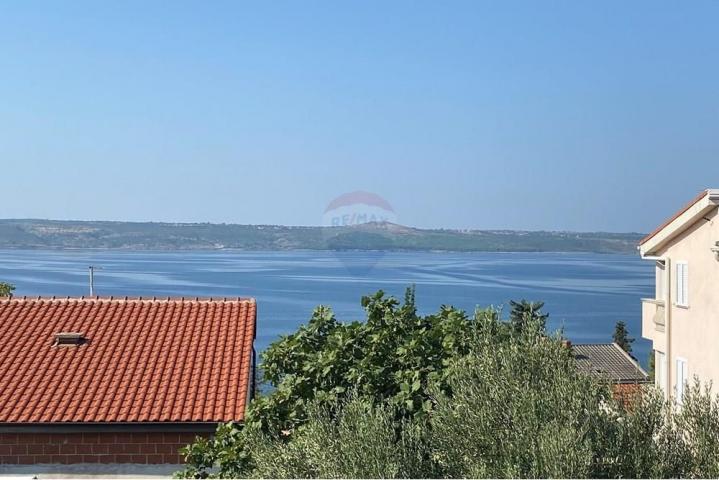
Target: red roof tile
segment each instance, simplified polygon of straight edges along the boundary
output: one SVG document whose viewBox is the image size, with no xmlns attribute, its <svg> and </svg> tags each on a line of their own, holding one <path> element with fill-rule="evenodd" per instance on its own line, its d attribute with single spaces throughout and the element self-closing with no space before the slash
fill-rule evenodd
<svg viewBox="0 0 719 480">
<path fill-rule="evenodd" d="M 256 305 L 253 300 L 41 299 L 0 299 L 0 423 L 69 422 L 203 422 L 238 421 L 243 419 L 251 381 L 252 348 L 255 336 Z M 55 346 L 55 335 L 62 332 L 80 332 L 88 340 L 79 346 Z"/>
</svg>

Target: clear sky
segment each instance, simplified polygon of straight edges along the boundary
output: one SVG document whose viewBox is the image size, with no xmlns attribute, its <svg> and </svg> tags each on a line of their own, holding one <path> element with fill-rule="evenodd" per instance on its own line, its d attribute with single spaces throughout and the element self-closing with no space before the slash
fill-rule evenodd
<svg viewBox="0 0 719 480">
<path fill-rule="evenodd" d="M 393 206 L 400 224 L 431 227 L 648 231 L 706 187 L 719 187 L 719 2 L 501 1 L 256 2 L 34 1 L 0 2 L 0 157 L 2 164 L 0 218 L 36 218 L 320 224 L 326 204 L 346 191 L 363 190 L 380 194 Z"/>
</svg>

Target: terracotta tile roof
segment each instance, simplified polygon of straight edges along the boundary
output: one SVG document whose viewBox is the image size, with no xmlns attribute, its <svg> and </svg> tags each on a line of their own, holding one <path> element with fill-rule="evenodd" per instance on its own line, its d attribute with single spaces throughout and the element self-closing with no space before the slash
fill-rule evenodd
<svg viewBox="0 0 719 480">
<path fill-rule="evenodd" d="M 644 237 L 639 241 L 639 246 L 645 243 L 656 235 L 660 232 L 694 205 L 705 197 L 709 194 L 709 190 L 706 189 L 701 192 L 692 200 L 681 209 L 650 233 Z"/>
<path fill-rule="evenodd" d="M 612 381 L 618 383 L 644 383 L 648 381 L 648 375 L 635 360 L 615 343 L 607 344 L 576 344 L 570 345 L 580 370 L 590 374 L 608 378 Z"/>
<path fill-rule="evenodd" d="M 243 419 L 250 384 L 255 332 L 256 305 L 254 300 L 114 299 L 70 299 L 0 299 L 0 423 L 71 422 L 217 422 Z M 55 335 L 62 332 L 79 332 L 88 340 L 77 346 L 55 345 Z"/>
</svg>

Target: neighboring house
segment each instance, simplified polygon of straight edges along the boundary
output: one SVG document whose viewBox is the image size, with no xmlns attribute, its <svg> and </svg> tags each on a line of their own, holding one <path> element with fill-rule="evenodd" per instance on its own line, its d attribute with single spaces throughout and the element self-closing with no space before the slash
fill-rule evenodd
<svg viewBox="0 0 719 480">
<path fill-rule="evenodd" d="M 615 398 L 622 401 L 631 401 L 631 397 L 639 391 L 641 385 L 649 382 L 649 377 L 636 360 L 615 343 L 607 344 L 577 344 L 571 345 L 572 352 L 581 371 L 601 378 L 611 383 L 612 392 Z"/>
<path fill-rule="evenodd" d="M 652 340 L 655 357 L 655 381 L 665 392 L 668 397 L 674 397 L 680 404 L 688 380 L 695 376 L 702 382 L 713 382 L 715 386 L 719 385 L 719 220 L 718 212 L 719 190 L 705 190 L 690 203 L 640 242 L 639 249 L 642 258 L 656 262 L 656 283 L 654 299 L 642 299 L 642 337 Z"/>
<path fill-rule="evenodd" d="M 83 298 L 51 299 L 20 299 L 0 300 L 0 464 L 178 464 L 183 461 L 177 450 L 195 439 L 196 435 L 209 436 L 220 422 L 243 421 L 247 404 L 253 394 L 255 371 L 256 304 L 254 300 Z"/>
</svg>

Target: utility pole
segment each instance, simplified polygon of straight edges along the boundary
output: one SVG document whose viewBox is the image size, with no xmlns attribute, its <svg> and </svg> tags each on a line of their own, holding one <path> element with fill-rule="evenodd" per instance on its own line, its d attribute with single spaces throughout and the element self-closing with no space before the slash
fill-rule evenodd
<svg viewBox="0 0 719 480">
<path fill-rule="evenodd" d="M 102 269 L 101 267 L 91 265 L 87 268 L 89 268 L 89 281 L 90 293 L 90 297 L 94 297 L 95 296 L 94 287 L 94 271 Z"/>
</svg>

